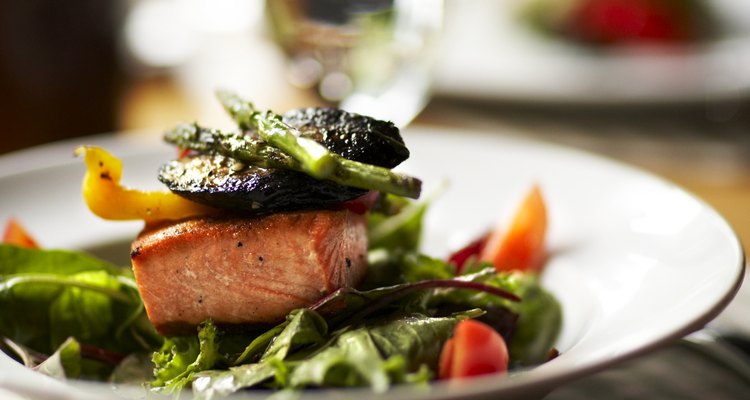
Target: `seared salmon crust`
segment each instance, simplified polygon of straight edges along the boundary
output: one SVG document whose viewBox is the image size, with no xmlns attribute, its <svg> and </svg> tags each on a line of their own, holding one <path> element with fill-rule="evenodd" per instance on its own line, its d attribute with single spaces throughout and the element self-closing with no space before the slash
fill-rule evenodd
<svg viewBox="0 0 750 400">
<path fill-rule="evenodd" d="M 149 318 L 159 333 L 166 336 L 196 332 L 194 327 L 209 318 L 220 325 L 265 325 L 281 322 L 292 309 L 308 306 L 338 288 L 354 286 L 363 278 L 367 267 L 366 255 L 367 251 L 366 216 L 346 210 L 315 210 L 277 213 L 262 217 L 204 217 L 146 227 L 132 244 L 131 255 L 133 270 Z"/>
</svg>

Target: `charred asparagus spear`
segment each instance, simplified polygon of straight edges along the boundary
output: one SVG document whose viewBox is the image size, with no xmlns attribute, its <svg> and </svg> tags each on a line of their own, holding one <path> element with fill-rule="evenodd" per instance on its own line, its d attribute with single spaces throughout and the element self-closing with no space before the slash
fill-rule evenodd
<svg viewBox="0 0 750 400">
<path fill-rule="evenodd" d="M 164 134 L 164 140 L 179 147 L 193 150 L 203 153 L 214 153 L 233 158 L 248 164 L 264 168 L 273 168 L 286 169 L 304 172 L 299 162 L 275 147 L 262 140 L 257 139 L 238 133 L 231 133 L 203 127 L 194 123 L 179 125 Z"/>
<path fill-rule="evenodd" d="M 387 168 L 350 160 L 330 151 L 325 147 L 312 139 L 300 137 L 296 129 L 283 122 L 280 116 L 269 111 L 264 112 L 256 111 L 252 104 L 228 92 L 219 92 L 218 96 L 223 105 L 241 128 L 246 130 L 255 129 L 263 140 L 259 140 L 242 134 L 228 133 L 202 128 L 195 125 L 181 125 L 166 134 L 165 138 L 169 143 L 203 152 L 212 152 L 228 156 L 249 164 L 266 168 L 281 168 L 303 172 L 318 179 L 325 179 L 346 186 L 392 193 L 407 197 L 418 198 L 421 190 L 421 181 L 415 178 L 394 172 Z"/>
</svg>

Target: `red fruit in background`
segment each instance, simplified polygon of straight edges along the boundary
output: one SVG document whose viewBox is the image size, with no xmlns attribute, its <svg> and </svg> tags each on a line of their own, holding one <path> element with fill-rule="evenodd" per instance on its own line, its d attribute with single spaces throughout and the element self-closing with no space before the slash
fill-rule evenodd
<svg viewBox="0 0 750 400">
<path fill-rule="evenodd" d="M 602 43 L 668 42 L 680 42 L 689 40 L 694 36 L 695 32 L 688 7 L 691 1 L 656 0 L 584 0 L 573 9 L 569 24 L 569 29 L 574 37 L 587 42 Z"/>
</svg>

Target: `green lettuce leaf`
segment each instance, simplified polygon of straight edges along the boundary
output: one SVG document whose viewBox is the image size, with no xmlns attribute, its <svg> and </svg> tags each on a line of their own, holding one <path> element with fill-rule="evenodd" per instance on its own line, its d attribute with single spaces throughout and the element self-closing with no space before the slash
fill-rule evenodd
<svg viewBox="0 0 750 400">
<path fill-rule="evenodd" d="M 413 372 L 418 370 L 424 364 L 432 370 L 436 370 L 440 353 L 444 342 L 452 336 L 455 325 L 461 320 L 477 316 L 482 311 L 471 310 L 466 312 L 447 317 L 430 317 L 420 314 L 414 314 L 391 318 L 373 325 L 366 325 L 365 327 L 382 353 L 386 357 L 401 356 L 406 362 L 407 370 Z"/>
<path fill-rule="evenodd" d="M 82 343 L 125 354 L 137 351 L 151 351 L 163 341 L 148 321 L 135 283 L 129 269 L 121 268 L 83 253 L 73 251 L 28 249 L 10 245 L 0 245 L 0 335 L 45 354 L 52 354 L 68 337 L 73 336 Z"/>
<path fill-rule="evenodd" d="M 319 352 L 310 358 L 299 363 L 295 366 L 288 379 L 289 386 L 295 388 L 302 388 L 310 386 L 346 387 L 369 386 L 376 392 L 383 392 L 389 387 L 391 380 L 389 373 L 393 371 L 393 367 L 403 363 L 403 359 L 388 359 L 383 357 L 367 329 L 356 329 L 342 333 L 333 344 Z"/>
<path fill-rule="evenodd" d="M 159 352 L 154 353 L 152 360 L 155 366 L 154 373 L 155 378 L 149 385 L 156 390 L 163 393 L 174 393 L 178 392 L 191 383 L 195 373 L 213 368 L 220 360 L 218 337 L 215 325 L 210 320 L 203 323 L 199 328 L 197 336 L 182 336 L 166 339 Z"/>
<path fill-rule="evenodd" d="M 61 290 L 56 298 L 51 302 L 49 310 L 50 334 L 52 343 L 58 343 L 71 336 L 82 342 L 92 343 L 100 342 L 99 338 L 104 338 L 115 324 L 112 310 L 114 302 L 111 297 L 105 294 L 74 286 L 70 286 Z M 87 271 L 70 275 L 71 279 L 81 283 L 115 291 L 119 290 L 121 284 L 115 277 L 104 271 Z"/>
<path fill-rule="evenodd" d="M 316 312 L 306 309 L 299 309 L 291 312 L 287 317 L 288 323 L 284 329 L 273 341 L 261 357 L 261 362 L 272 358 L 278 360 L 283 360 L 294 350 L 308 346 L 320 345 L 326 341 L 325 337 L 328 328 L 325 320 Z"/>
<path fill-rule="evenodd" d="M 562 327 L 562 309 L 556 298 L 541 285 L 537 276 L 526 274 L 518 274 L 514 277 L 518 286 L 518 292 L 523 300 L 510 306 L 518 315 L 517 328 L 509 347 L 510 360 L 514 366 L 530 366 L 539 364 L 548 360 L 551 351 Z"/>
</svg>

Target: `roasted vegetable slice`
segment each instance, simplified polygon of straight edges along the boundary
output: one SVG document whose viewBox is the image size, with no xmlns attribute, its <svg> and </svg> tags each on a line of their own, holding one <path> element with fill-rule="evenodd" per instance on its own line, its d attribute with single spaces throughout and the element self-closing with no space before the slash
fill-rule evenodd
<svg viewBox="0 0 750 400">
<path fill-rule="evenodd" d="M 193 151 L 193 155 L 169 162 L 161 168 L 159 178 L 171 191 L 190 200 L 216 207 L 254 214 L 264 214 L 280 211 L 331 207 L 363 195 L 369 189 L 414 197 L 418 196 L 421 184 L 418 180 L 388 170 L 408 158 L 409 154 L 396 127 L 391 123 L 331 108 L 308 108 L 291 111 L 282 117 L 269 112 L 262 113 L 254 110 L 250 104 L 227 92 L 218 95 L 242 130 L 237 132 L 224 132 L 191 124 L 182 124 L 165 133 L 164 139 L 168 142 Z"/>
<path fill-rule="evenodd" d="M 421 180 L 394 172 L 380 165 L 364 163 L 346 158 L 318 142 L 320 140 L 342 150 L 348 139 L 348 144 L 353 150 L 352 156 L 369 157 L 378 157 L 367 153 L 381 153 L 385 147 L 393 150 L 391 159 L 386 161 L 381 165 L 391 165 L 399 159 L 409 155 L 401 148 L 403 144 L 399 137 L 374 131 L 370 136 L 361 135 L 355 136 L 356 129 L 339 129 L 335 126 L 343 127 L 348 126 L 346 122 L 326 127 L 316 125 L 315 118 L 290 118 L 290 120 L 299 122 L 308 134 L 302 134 L 299 129 L 286 123 L 281 116 L 270 111 L 257 111 L 252 104 L 231 93 L 220 91 L 218 96 L 224 107 L 242 130 L 254 132 L 270 145 L 277 148 L 298 162 L 296 169 L 318 179 L 330 180 L 343 185 L 390 193 L 406 197 L 417 198 L 421 191 Z M 341 111 L 340 119 L 350 120 L 352 126 L 369 126 L 366 124 L 356 124 L 351 121 L 357 118 L 363 118 Z M 356 140 L 361 143 L 354 144 L 354 138 L 371 138 L 373 146 L 369 146 L 364 140 Z M 324 134 L 325 129 L 330 129 L 332 135 Z M 379 145 L 375 143 L 374 138 L 379 138 Z M 326 119 L 318 118 L 319 122 Z"/>
<path fill-rule="evenodd" d="M 159 178 L 171 191 L 183 197 L 196 202 L 225 209 L 256 214 L 266 214 L 280 211 L 331 207 L 365 194 L 366 190 L 343 186 L 327 180 L 318 180 L 302 173 L 290 170 L 249 166 L 235 159 L 216 155 L 198 155 L 169 162 L 161 168 Z"/>
<path fill-rule="evenodd" d="M 310 138 L 323 145 L 331 151 L 347 159 L 388 168 L 393 168 L 408 158 L 410 154 L 401 137 L 398 128 L 390 122 L 383 121 L 333 108 L 302 108 L 285 113 L 282 117 L 283 122 L 299 131 L 301 137 Z"/>
</svg>

